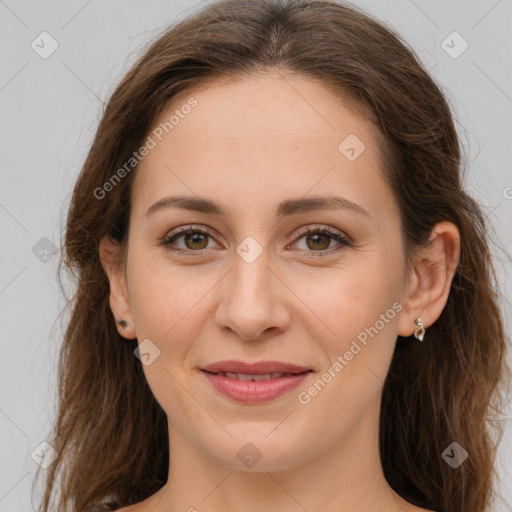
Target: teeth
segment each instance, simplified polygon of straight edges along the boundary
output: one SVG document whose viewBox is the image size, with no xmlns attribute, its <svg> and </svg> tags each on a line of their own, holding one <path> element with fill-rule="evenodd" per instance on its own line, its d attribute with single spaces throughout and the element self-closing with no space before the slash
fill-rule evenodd
<svg viewBox="0 0 512 512">
<path fill-rule="evenodd" d="M 271 374 L 266 374 L 262 375 L 254 375 L 252 376 L 252 380 L 256 381 L 260 381 L 269 380 L 272 378 L 276 378 L 271 376 L 273 375 Z"/>
<path fill-rule="evenodd" d="M 252 375 L 239 373 L 240 374 L 235 374 L 238 376 L 238 380 L 243 381 L 248 381 L 252 380 Z"/>
<path fill-rule="evenodd" d="M 263 381 L 273 379 L 280 378 L 284 376 L 290 376 L 294 374 L 287 373 L 275 372 L 268 374 L 255 375 L 231 372 L 219 372 L 218 375 L 227 377 L 234 380 L 247 381 L 253 380 L 254 381 Z"/>
</svg>

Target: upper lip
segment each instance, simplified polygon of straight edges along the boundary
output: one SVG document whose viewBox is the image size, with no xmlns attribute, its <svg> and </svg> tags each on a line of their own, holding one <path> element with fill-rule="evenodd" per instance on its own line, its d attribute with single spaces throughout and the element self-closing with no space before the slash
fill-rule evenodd
<svg viewBox="0 0 512 512">
<path fill-rule="evenodd" d="M 239 373 L 253 375 L 263 375 L 273 373 L 291 373 L 296 374 L 311 370 L 310 368 L 289 363 L 277 361 L 263 361 L 251 363 L 235 360 L 227 360 L 223 361 L 218 361 L 201 369 L 212 373 L 227 372 Z"/>
</svg>

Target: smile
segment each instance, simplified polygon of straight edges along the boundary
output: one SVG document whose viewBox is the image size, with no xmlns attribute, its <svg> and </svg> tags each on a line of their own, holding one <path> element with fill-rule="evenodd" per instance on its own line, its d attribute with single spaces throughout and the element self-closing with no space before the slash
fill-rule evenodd
<svg viewBox="0 0 512 512">
<path fill-rule="evenodd" d="M 288 373 L 274 372 L 266 374 L 249 374 L 230 372 L 225 372 L 213 373 L 203 370 L 202 372 L 216 391 L 233 400 L 250 404 L 260 403 L 270 401 L 282 396 L 299 386 L 309 375 L 313 371 L 309 370 L 299 373 Z"/>
</svg>

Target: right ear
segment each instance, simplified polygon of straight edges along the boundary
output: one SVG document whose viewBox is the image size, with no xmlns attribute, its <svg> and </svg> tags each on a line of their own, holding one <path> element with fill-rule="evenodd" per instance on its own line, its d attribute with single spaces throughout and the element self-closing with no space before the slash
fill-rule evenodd
<svg viewBox="0 0 512 512">
<path fill-rule="evenodd" d="M 107 234 L 100 240 L 99 252 L 101 264 L 108 277 L 110 285 L 109 303 L 114 316 L 114 320 L 119 333 L 127 339 L 132 339 L 136 338 L 135 329 L 126 279 L 125 266 L 122 246 L 117 242 L 111 239 Z M 125 320 L 127 325 L 121 325 L 117 320 Z"/>
</svg>

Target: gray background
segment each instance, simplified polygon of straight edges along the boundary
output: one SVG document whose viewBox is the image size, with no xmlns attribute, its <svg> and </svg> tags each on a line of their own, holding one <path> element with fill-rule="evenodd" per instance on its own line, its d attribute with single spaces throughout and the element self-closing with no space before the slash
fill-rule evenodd
<svg viewBox="0 0 512 512">
<path fill-rule="evenodd" d="M 0 309 L 2 316 L 0 423 L 0 512 L 32 511 L 31 486 L 37 465 L 30 454 L 46 439 L 54 411 L 57 353 L 63 330 L 56 318 L 64 303 L 55 278 L 58 257 L 49 249 L 59 246 L 65 206 L 100 119 L 102 105 L 145 44 L 168 26 L 205 3 L 170 0 L 132 1 L 111 0 L 33 1 L 0 0 L 0 43 L 2 50 L 0 82 L 0 110 L 4 127 L 0 141 L 1 168 L 0 211 L 2 250 L 0 273 Z M 367 0 L 355 2 L 396 28 L 410 43 L 446 92 L 453 109 L 470 161 L 466 187 L 479 201 L 503 248 L 493 249 L 504 298 L 503 307 L 508 333 L 510 326 L 512 221 L 511 124 L 512 104 L 511 27 L 512 0 L 459 1 Z M 505 433 L 499 451 L 499 472 L 503 481 L 496 491 L 499 496 L 495 511 L 512 511 L 512 471 L 504 466 L 512 460 L 511 402 L 504 417 Z M 45 60 L 30 46 L 45 30 L 58 42 L 58 49 Z M 470 46 L 454 59 L 464 42 L 451 35 L 456 30 Z M 45 49 L 51 48 L 46 38 Z"/>
</svg>

